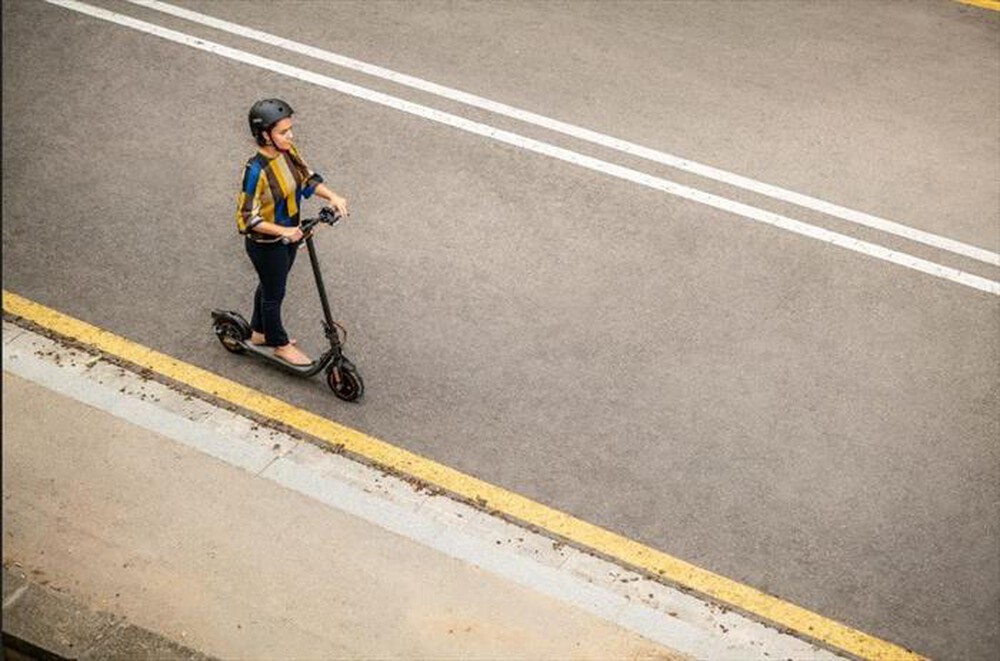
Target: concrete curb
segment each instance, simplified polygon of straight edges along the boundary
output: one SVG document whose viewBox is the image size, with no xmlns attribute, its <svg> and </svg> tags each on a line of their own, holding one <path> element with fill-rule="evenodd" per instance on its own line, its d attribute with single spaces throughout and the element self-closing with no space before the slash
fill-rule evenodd
<svg viewBox="0 0 1000 661">
<path fill-rule="evenodd" d="M 11 659 L 64 660 L 126 659 L 130 661 L 209 661 L 213 658 L 168 639 L 156 633 L 129 623 L 118 615 L 92 609 L 67 593 L 31 580 L 26 572 L 16 567 L 4 567 L 2 575 L 3 607 L 2 637 L 4 656 Z"/>
</svg>

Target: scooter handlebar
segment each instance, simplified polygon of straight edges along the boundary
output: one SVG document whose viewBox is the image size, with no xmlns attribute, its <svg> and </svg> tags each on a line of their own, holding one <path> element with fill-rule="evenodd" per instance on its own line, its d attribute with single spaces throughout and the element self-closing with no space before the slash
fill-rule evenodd
<svg viewBox="0 0 1000 661">
<path fill-rule="evenodd" d="M 341 214 L 335 209 L 328 207 L 323 207 L 320 211 L 317 217 L 304 219 L 300 224 L 299 228 L 305 236 L 314 229 L 319 223 L 327 224 L 332 226 L 342 218 Z M 281 237 L 281 243 L 285 245 L 293 242 L 287 237 Z"/>
</svg>

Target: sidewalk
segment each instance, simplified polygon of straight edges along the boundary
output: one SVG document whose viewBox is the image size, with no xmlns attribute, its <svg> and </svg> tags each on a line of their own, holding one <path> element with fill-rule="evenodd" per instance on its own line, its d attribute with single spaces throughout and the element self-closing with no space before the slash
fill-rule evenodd
<svg viewBox="0 0 1000 661">
<path fill-rule="evenodd" d="M 225 658 L 541 659 L 834 658 L 812 646 L 437 495 L 417 492 L 408 484 L 77 351 L 67 349 L 5 322 L 3 392 L 3 566 L 26 580 L 208 656 Z"/>
</svg>

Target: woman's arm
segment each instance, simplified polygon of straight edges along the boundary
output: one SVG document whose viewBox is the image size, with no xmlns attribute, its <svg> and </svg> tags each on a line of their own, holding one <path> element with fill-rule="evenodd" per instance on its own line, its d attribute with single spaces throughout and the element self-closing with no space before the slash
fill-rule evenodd
<svg viewBox="0 0 1000 661">
<path fill-rule="evenodd" d="M 325 200 L 343 216 L 349 215 L 346 199 L 340 196 L 327 186 L 325 184 L 322 176 L 312 170 L 303 159 L 297 148 L 293 145 L 289 151 L 292 162 L 299 169 L 305 182 L 304 196 L 308 198 L 314 195 L 318 195 Z"/>
<path fill-rule="evenodd" d="M 261 221 L 252 226 L 253 231 L 259 233 L 277 237 L 286 237 L 293 243 L 302 239 L 304 235 L 299 227 L 287 227 L 266 221 Z"/>
</svg>

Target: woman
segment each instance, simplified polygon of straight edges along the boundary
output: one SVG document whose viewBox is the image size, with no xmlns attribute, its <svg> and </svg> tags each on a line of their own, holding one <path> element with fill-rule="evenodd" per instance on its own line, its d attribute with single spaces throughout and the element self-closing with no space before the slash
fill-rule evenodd
<svg viewBox="0 0 1000 661">
<path fill-rule="evenodd" d="M 251 327 L 251 343 L 273 347 L 276 356 L 294 365 L 304 365 L 312 362 L 287 335 L 281 320 L 281 308 L 288 276 L 302 238 L 299 214 L 301 200 L 315 194 L 324 199 L 344 216 L 348 215 L 346 200 L 323 184 L 323 178 L 308 167 L 293 144 L 293 111 L 290 105 L 279 99 L 264 99 L 254 104 L 249 111 L 250 130 L 259 148 L 246 164 L 236 215 L 238 230 L 246 236 L 245 247 L 259 277 L 259 283 L 255 293 Z"/>
</svg>

